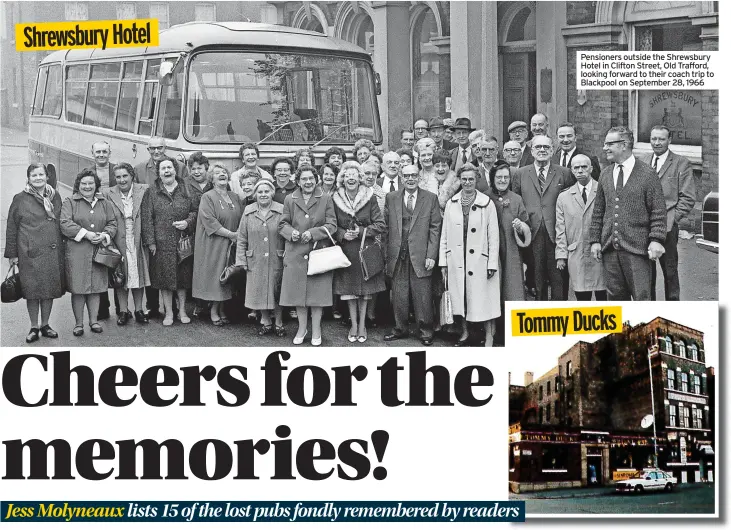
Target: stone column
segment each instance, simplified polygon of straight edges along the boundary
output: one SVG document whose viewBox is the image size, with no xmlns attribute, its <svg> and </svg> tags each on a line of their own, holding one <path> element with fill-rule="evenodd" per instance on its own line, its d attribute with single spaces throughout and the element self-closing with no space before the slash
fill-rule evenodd
<svg viewBox="0 0 731 530">
<path fill-rule="evenodd" d="M 558 124 L 566 120 L 568 115 L 567 106 L 567 87 L 562 78 L 567 69 L 567 60 L 565 43 L 561 30 L 566 24 L 566 1 L 553 1 L 551 2 L 536 2 L 536 20 L 541 22 L 536 24 L 536 87 L 537 111 L 548 116 L 550 128 L 549 133 L 554 136 Z M 541 96 L 541 72 L 545 67 L 552 70 L 550 91 L 551 95 L 550 101 L 543 102 Z"/>
<path fill-rule="evenodd" d="M 400 147 L 400 130 L 411 127 L 412 100 L 410 47 L 409 36 L 409 2 L 400 2 L 373 1 L 372 6 L 374 13 L 373 20 L 375 37 L 375 47 L 373 56 L 375 71 L 381 75 L 382 93 L 378 98 L 384 142 L 391 151 Z"/>
<path fill-rule="evenodd" d="M 702 170 L 701 185 L 697 191 L 697 198 L 700 202 L 711 191 L 718 191 L 719 187 L 719 102 L 718 91 L 705 90 L 701 92 L 702 98 Z M 694 20 L 694 24 L 701 24 L 701 36 L 704 51 L 719 51 L 719 29 L 717 16 L 707 16 L 702 18 Z M 696 222 L 696 229 L 700 230 L 700 222 Z M 697 203 L 697 207 L 701 206 Z"/>
</svg>

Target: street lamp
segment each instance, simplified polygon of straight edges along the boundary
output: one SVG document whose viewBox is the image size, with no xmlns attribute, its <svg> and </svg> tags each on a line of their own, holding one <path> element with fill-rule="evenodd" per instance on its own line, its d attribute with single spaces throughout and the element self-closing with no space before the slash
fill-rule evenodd
<svg viewBox="0 0 731 530">
<path fill-rule="evenodd" d="M 651 351 L 648 347 L 648 362 L 650 383 L 651 393 L 652 415 L 653 438 L 654 450 L 654 466 L 652 467 L 658 468 L 658 453 L 657 444 L 656 425 L 655 418 L 656 420 L 655 409 L 654 390 L 652 370 L 651 361 Z M 643 421 L 644 424 L 644 418 Z"/>
</svg>

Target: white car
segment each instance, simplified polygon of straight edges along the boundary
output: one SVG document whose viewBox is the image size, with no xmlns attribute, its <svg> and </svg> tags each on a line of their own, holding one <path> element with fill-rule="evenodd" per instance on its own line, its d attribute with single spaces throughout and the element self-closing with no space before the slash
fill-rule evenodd
<svg viewBox="0 0 731 530">
<path fill-rule="evenodd" d="M 616 484 L 616 492 L 635 492 L 640 493 L 646 490 L 664 490 L 670 492 L 677 483 L 677 478 L 659 469 L 653 469 L 639 472 L 633 477 L 629 479 L 618 481 Z"/>
</svg>

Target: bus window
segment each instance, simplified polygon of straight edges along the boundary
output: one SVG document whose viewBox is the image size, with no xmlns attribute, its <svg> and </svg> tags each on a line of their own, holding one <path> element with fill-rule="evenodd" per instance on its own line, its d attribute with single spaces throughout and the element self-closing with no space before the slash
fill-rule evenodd
<svg viewBox="0 0 731 530">
<path fill-rule="evenodd" d="M 140 121 L 138 129 L 139 134 L 145 136 L 151 136 L 157 101 L 158 75 L 161 62 L 161 59 L 148 60 L 143 91 L 140 115 Z"/>
<path fill-rule="evenodd" d="M 120 75 L 121 63 L 102 63 L 91 65 L 91 78 L 89 82 L 89 87 L 85 114 L 83 124 L 112 129 L 120 83 Z"/>
<path fill-rule="evenodd" d="M 66 120 L 69 122 L 82 123 L 88 80 L 88 75 L 89 65 L 79 65 L 77 66 L 68 66 L 66 76 Z"/>
<path fill-rule="evenodd" d="M 46 89 L 42 114 L 49 116 L 59 117 L 61 113 L 62 103 L 62 71 L 60 65 L 51 65 L 48 70 L 48 79 L 46 85 Z"/>
<path fill-rule="evenodd" d="M 178 68 L 172 75 L 172 83 L 167 86 L 163 86 L 161 91 L 159 104 L 160 108 L 158 113 L 156 134 L 168 139 L 177 139 L 180 133 L 182 105 L 183 82 L 184 77 L 182 68 Z"/>
<path fill-rule="evenodd" d="M 205 52 L 196 55 L 190 60 L 185 135 L 187 139 L 194 142 L 241 143 L 250 141 L 312 143 L 336 143 L 349 142 L 361 137 L 381 142 L 380 130 L 374 117 L 375 102 L 372 90 L 371 70 L 366 62 L 361 60 L 317 55 L 240 52 Z"/>
<path fill-rule="evenodd" d="M 136 120 L 143 65 L 143 61 L 125 62 L 123 68 L 122 78 L 115 130 L 127 132 L 134 132 L 134 127 Z"/>
<path fill-rule="evenodd" d="M 43 101 L 48 73 L 48 67 L 41 67 L 39 70 L 37 80 L 35 95 L 31 115 L 41 115 L 43 107 Z"/>
</svg>

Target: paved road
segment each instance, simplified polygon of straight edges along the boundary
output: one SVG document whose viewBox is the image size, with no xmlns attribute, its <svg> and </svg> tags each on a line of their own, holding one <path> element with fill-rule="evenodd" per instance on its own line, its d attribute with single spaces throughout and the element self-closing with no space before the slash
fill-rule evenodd
<svg viewBox="0 0 731 530">
<path fill-rule="evenodd" d="M 703 484 L 684 484 L 679 486 L 671 493 L 659 492 L 645 493 L 640 495 L 630 494 L 615 494 L 612 488 L 603 488 L 599 490 L 558 490 L 543 492 L 516 494 L 510 494 L 510 500 L 525 500 L 527 514 L 688 514 L 714 513 L 715 484 Z"/>
</svg>

